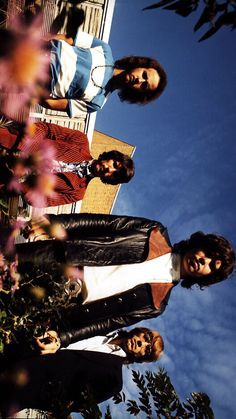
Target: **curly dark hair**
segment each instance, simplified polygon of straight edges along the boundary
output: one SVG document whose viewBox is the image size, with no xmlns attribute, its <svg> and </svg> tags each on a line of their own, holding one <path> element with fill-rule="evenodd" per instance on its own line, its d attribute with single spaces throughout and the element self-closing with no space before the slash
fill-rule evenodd
<svg viewBox="0 0 236 419">
<path fill-rule="evenodd" d="M 158 360 L 161 356 L 164 350 L 164 342 L 162 337 L 159 333 L 155 331 L 155 335 L 154 336 L 153 331 L 148 328 L 142 327 L 137 327 L 129 331 L 121 330 L 118 331 L 119 337 L 131 337 L 140 333 L 148 333 L 151 339 L 152 349 L 151 353 L 146 355 L 146 354 L 140 358 L 136 357 L 134 353 L 127 353 L 127 355 L 123 363 L 128 364 L 136 362 L 136 363 L 151 362 Z"/>
<path fill-rule="evenodd" d="M 181 285 L 186 288 L 191 288 L 191 285 L 198 284 L 201 288 L 207 286 L 220 282 L 226 279 L 233 271 L 235 267 L 235 263 L 236 259 L 235 252 L 232 246 L 227 239 L 219 235 L 213 234 L 205 234 L 200 231 L 191 235 L 188 240 L 184 240 L 178 243 L 173 246 L 173 252 L 183 255 L 190 250 L 199 249 L 203 250 L 207 256 L 221 261 L 221 266 L 211 274 L 197 278 L 190 278 L 182 280 Z"/>
<path fill-rule="evenodd" d="M 103 183 L 115 185 L 122 183 L 128 183 L 134 175 L 135 171 L 134 162 L 129 156 L 122 153 L 117 150 L 110 150 L 112 151 L 104 152 L 99 155 L 98 159 L 99 161 L 104 160 L 108 160 L 112 159 L 117 162 L 121 163 L 121 167 L 116 170 L 112 175 L 108 177 L 101 175 L 100 178 Z"/>
<path fill-rule="evenodd" d="M 157 99 L 163 92 L 167 84 L 167 76 L 165 71 L 160 63 L 155 59 L 147 57 L 135 56 L 128 56 L 116 61 L 115 62 L 115 68 L 122 69 L 128 71 L 132 70 L 136 68 L 152 68 L 156 70 L 160 78 L 160 80 L 156 90 L 151 91 L 151 90 L 147 91 L 135 90 L 128 86 L 121 89 L 118 94 L 121 101 L 126 101 L 130 103 L 146 104 L 153 100 Z"/>
</svg>

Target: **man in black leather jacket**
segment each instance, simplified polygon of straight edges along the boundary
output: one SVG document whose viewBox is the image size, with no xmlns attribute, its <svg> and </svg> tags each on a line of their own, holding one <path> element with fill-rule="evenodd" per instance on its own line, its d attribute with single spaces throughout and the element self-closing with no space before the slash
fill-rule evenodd
<svg viewBox="0 0 236 419">
<path fill-rule="evenodd" d="M 232 272 L 235 262 L 235 253 L 229 242 L 221 236 L 199 232 L 192 235 L 189 240 L 185 240 L 171 247 L 167 230 L 160 222 L 141 218 L 124 216 L 93 214 L 67 214 L 62 215 L 48 215 L 49 224 L 58 223 L 65 229 L 67 236 L 65 241 L 49 240 L 23 244 L 17 246 L 20 264 L 28 261 L 36 265 L 43 265 L 45 269 L 58 263 L 65 263 L 75 266 L 100 266 L 134 264 L 156 259 L 167 254 L 179 254 L 179 281 L 162 282 L 154 283 L 145 279 L 136 286 L 130 288 L 123 292 L 83 304 L 79 297 L 75 307 L 63 313 L 63 319 L 58 331 L 60 338 L 61 346 L 67 346 L 71 343 L 99 334 L 104 334 L 117 329 L 134 324 L 142 320 L 156 317 L 162 313 L 166 307 L 171 289 L 182 279 L 181 285 L 188 288 L 195 284 L 202 286 L 207 286 L 223 280 Z"/>
</svg>

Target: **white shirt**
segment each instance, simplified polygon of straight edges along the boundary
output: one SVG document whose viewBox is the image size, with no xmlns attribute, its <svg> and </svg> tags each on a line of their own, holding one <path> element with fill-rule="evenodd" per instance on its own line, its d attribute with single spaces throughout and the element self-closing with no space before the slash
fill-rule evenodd
<svg viewBox="0 0 236 419">
<path fill-rule="evenodd" d="M 180 280 L 180 256 L 172 253 L 168 253 L 157 258 L 139 263 L 134 264 L 92 267 L 84 267 L 84 279 L 82 291 L 83 301 L 84 304 L 120 293 L 128 290 L 138 285 L 146 283 L 171 283 L 175 280 Z"/>
<path fill-rule="evenodd" d="M 86 339 L 77 342 L 70 345 L 66 348 L 63 349 L 76 350 L 85 350 L 106 353 L 116 355 L 122 357 L 126 357 L 126 354 L 120 346 L 113 344 L 109 342 L 119 336 L 117 332 L 114 332 L 110 333 L 106 336 L 96 336 Z"/>
</svg>

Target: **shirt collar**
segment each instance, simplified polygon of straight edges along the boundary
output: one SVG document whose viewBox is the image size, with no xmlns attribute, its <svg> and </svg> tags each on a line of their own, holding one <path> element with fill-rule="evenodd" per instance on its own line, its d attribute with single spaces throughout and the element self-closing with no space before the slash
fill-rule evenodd
<svg viewBox="0 0 236 419">
<path fill-rule="evenodd" d="M 106 337 L 106 344 L 110 347 L 112 351 L 111 353 L 115 354 L 122 357 L 127 357 L 127 355 L 126 353 L 119 345 L 110 343 L 112 340 L 119 336 L 118 332 L 110 332 Z"/>
<path fill-rule="evenodd" d="M 93 159 L 87 162 L 86 171 L 86 176 L 91 177 L 91 178 L 94 177 L 91 171 L 91 166 L 93 161 L 94 161 Z"/>
<path fill-rule="evenodd" d="M 181 256 L 179 254 L 173 253 L 171 255 L 171 262 L 172 264 L 171 273 L 173 281 L 174 282 L 179 282 L 180 280 L 180 272 Z"/>
</svg>

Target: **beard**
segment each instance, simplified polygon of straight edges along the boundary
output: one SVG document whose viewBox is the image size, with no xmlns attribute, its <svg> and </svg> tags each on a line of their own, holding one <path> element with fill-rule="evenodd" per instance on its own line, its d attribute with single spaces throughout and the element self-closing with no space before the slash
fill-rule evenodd
<svg viewBox="0 0 236 419">
<path fill-rule="evenodd" d="M 97 164 L 101 165 L 100 164 L 100 160 L 98 159 L 94 159 L 91 164 L 90 169 L 91 173 L 94 177 L 99 176 L 100 178 L 100 171 L 97 167 Z"/>
</svg>

